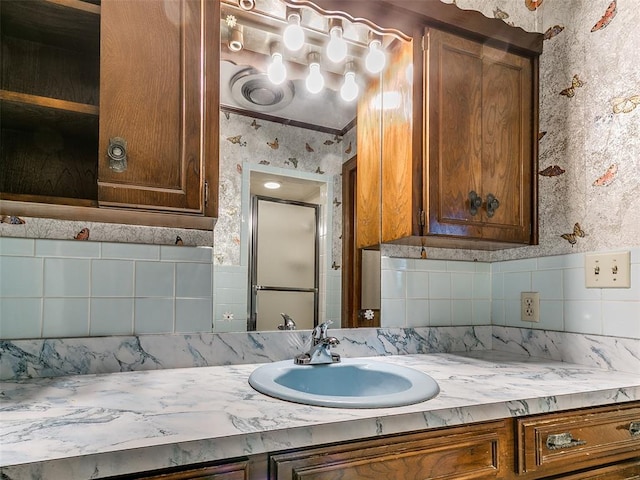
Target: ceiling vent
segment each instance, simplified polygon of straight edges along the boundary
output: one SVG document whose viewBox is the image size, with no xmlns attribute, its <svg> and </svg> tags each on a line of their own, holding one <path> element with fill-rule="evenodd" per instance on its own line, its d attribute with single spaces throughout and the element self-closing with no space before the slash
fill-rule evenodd
<svg viewBox="0 0 640 480">
<path fill-rule="evenodd" d="M 293 99 L 295 91 L 294 84 L 290 81 L 286 81 L 280 85 L 275 85 L 268 79 L 267 75 L 251 67 L 239 71 L 233 76 L 230 81 L 231 96 L 236 103 L 242 107 L 259 112 L 272 112 L 280 110 L 290 104 Z"/>
</svg>

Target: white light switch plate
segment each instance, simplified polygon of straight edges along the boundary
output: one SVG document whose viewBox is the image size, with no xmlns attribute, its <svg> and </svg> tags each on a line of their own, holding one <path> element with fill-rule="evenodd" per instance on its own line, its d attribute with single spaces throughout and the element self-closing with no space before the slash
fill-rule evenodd
<svg viewBox="0 0 640 480">
<path fill-rule="evenodd" d="M 607 253 L 589 254 L 585 254 L 585 284 L 586 288 L 630 288 L 630 251 L 624 252 Z"/>
</svg>

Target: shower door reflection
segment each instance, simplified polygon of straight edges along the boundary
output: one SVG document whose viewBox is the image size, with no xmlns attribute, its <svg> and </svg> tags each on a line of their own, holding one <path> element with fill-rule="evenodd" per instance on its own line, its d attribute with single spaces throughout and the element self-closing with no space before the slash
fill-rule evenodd
<svg viewBox="0 0 640 480">
<path fill-rule="evenodd" d="M 252 200 L 251 256 L 250 261 L 250 304 L 248 320 L 248 330 L 276 330 L 283 322 L 280 313 L 286 313 L 294 319 L 298 329 L 310 329 L 317 324 L 318 311 L 319 261 L 319 206 L 314 204 L 258 196 L 254 196 Z"/>
</svg>

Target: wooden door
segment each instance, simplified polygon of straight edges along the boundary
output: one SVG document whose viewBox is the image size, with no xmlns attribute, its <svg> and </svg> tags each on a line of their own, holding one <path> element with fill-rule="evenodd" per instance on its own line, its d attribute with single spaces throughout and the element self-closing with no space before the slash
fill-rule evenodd
<svg viewBox="0 0 640 480">
<path fill-rule="evenodd" d="M 532 127 L 533 121 L 531 60 L 478 42 L 433 29 L 426 29 L 425 34 L 425 109 L 427 120 L 425 127 L 425 152 L 427 156 L 428 176 L 425 180 L 425 203 L 428 207 L 428 233 L 520 243 L 529 243 L 532 214 Z M 498 205 L 492 213 L 488 202 L 492 197 L 497 199 Z M 472 205 L 473 195 L 478 197 L 478 205 Z"/>
<path fill-rule="evenodd" d="M 214 0 L 170 0 L 147 2 L 136 0 L 102 0 L 101 7 L 100 132 L 98 197 L 101 206 L 119 206 L 215 215 L 215 202 L 206 202 L 205 180 L 210 188 L 208 195 L 213 201 L 217 195 L 218 115 L 219 27 L 219 3 Z M 116 159 L 110 159 L 107 153 L 110 143 L 126 142 L 126 162 L 118 158 L 123 148 L 114 147 Z"/>
</svg>

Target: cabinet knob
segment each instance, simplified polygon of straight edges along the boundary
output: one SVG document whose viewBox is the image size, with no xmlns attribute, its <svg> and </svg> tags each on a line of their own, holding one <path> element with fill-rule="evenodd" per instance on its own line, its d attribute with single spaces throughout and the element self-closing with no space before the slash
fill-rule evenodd
<svg viewBox="0 0 640 480">
<path fill-rule="evenodd" d="M 630 423 L 629 428 L 629 433 L 633 436 L 640 436 L 640 421 L 634 421 Z"/>
<path fill-rule="evenodd" d="M 469 194 L 470 210 L 469 210 L 471 215 L 474 216 L 478 213 L 478 208 L 480 208 L 482 204 L 482 198 L 473 190 L 469 192 Z"/>
<path fill-rule="evenodd" d="M 565 433 L 557 434 L 553 434 L 548 436 L 546 442 L 547 449 L 554 450 L 573 447 L 586 444 L 586 441 L 575 439 L 573 438 L 571 433 L 567 432 Z"/>
<path fill-rule="evenodd" d="M 491 193 L 487 195 L 486 205 L 487 215 L 489 217 L 493 217 L 493 216 L 500 205 L 498 199 Z"/>
<path fill-rule="evenodd" d="M 127 168 L 127 144 L 126 140 L 120 137 L 110 138 L 107 150 L 107 155 L 109 158 L 109 168 L 116 172 L 124 172 Z"/>
</svg>

